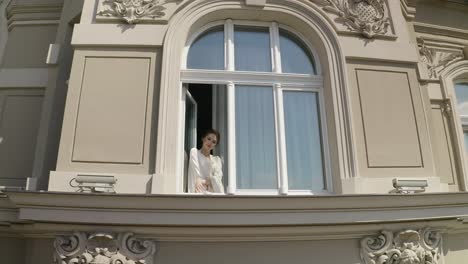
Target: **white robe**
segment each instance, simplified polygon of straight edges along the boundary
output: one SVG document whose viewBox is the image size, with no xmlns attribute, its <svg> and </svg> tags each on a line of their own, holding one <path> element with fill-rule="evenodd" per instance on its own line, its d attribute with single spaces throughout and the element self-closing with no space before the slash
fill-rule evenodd
<svg viewBox="0 0 468 264">
<path fill-rule="evenodd" d="M 204 189 L 204 193 L 224 193 L 224 188 L 222 180 L 222 162 L 220 157 L 211 155 L 208 157 L 204 156 L 198 149 L 192 148 L 190 152 L 188 171 L 188 191 L 191 193 L 195 193 L 195 185 L 197 177 L 203 179 L 208 179 L 211 183 L 211 187 L 205 190 Z"/>
</svg>

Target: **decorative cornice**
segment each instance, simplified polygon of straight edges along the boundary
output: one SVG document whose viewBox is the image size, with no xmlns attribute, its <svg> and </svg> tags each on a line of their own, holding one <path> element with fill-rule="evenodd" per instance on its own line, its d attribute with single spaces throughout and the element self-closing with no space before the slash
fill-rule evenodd
<svg viewBox="0 0 468 264">
<path fill-rule="evenodd" d="M 407 20 L 412 20 L 415 18 L 416 12 L 416 1 L 414 0 L 400 0 L 400 3 L 403 15 L 404 15 Z"/>
<path fill-rule="evenodd" d="M 97 17 L 107 17 L 116 18 L 125 21 L 130 24 L 135 24 L 145 20 L 153 21 L 166 15 L 165 11 L 166 9 L 165 4 L 173 2 L 178 2 L 181 0 L 105 0 L 101 3 L 103 4 L 103 8 L 97 13 Z"/>
<path fill-rule="evenodd" d="M 431 230 L 426 228 L 418 231 L 411 230 L 407 230 L 395 233 L 388 231 L 382 231 L 380 235 L 365 238 L 361 240 L 361 258 L 363 264 L 438 264 L 441 257 L 441 246 L 442 236 L 440 232 Z"/>
<path fill-rule="evenodd" d="M 149 264 L 153 263 L 153 256 L 156 251 L 156 246 L 155 241 L 138 239 L 131 233 L 121 233 L 117 235 L 106 233 L 100 233 L 88 234 L 81 232 L 75 232 L 74 234 L 65 236 L 60 236 L 56 238 L 54 243 L 55 251 L 55 259 L 54 264 L 73 264 L 77 263 L 94 264 L 107 264 L 111 263 L 132 264 Z"/>
<path fill-rule="evenodd" d="M 415 32 L 418 33 L 423 33 L 428 35 L 441 36 L 459 39 L 466 44 L 467 42 L 468 44 L 468 30 L 464 30 L 455 28 L 442 26 L 438 25 L 423 23 L 419 22 L 415 22 L 414 24 Z"/>
<path fill-rule="evenodd" d="M 335 21 L 343 24 L 352 32 L 356 32 L 367 38 L 372 38 L 378 35 L 386 35 L 390 26 L 390 19 L 387 4 L 385 0 L 311 0 L 322 5 L 324 10 L 339 16 Z"/>
<path fill-rule="evenodd" d="M 62 4 L 24 4 L 20 5 L 12 5 L 7 8 L 7 20 L 8 30 L 11 30 L 14 26 L 21 25 L 35 25 L 54 24 L 58 24 L 60 19 L 63 6 Z"/>
<path fill-rule="evenodd" d="M 427 76 L 429 80 L 437 80 L 439 77 L 441 71 L 449 65 L 455 62 L 462 60 L 464 56 L 462 51 L 440 49 L 426 46 L 424 40 L 421 40 L 419 44 L 420 61 L 426 70 L 427 72 Z"/>
</svg>

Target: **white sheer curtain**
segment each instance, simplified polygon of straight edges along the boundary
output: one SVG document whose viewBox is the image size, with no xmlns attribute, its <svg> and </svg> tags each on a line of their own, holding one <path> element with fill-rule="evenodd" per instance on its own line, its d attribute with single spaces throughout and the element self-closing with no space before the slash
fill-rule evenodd
<svg viewBox="0 0 468 264">
<path fill-rule="evenodd" d="M 312 74 L 316 74 L 316 72 L 313 59 L 311 57 L 304 44 L 293 35 L 283 30 L 280 30 L 280 47 L 282 70 L 283 73 L 289 73 Z"/>
<path fill-rule="evenodd" d="M 273 92 L 272 87 L 248 86 L 242 86 L 238 85 L 235 92 L 236 118 L 236 157 L 237 187 L 240 189 L 274 189 L 278 188 L 277 177 L 277 167 L 275 141 L 275 135 L 273 97 Z"/>
<path fill-rule="evenodd" d="M 465 83 L 456 83 L 455 86 L 456 97 L 457 103 L 457 107 L 458 115 L 459 115 L 461 119 L 461 123 L 464 131 L 464 139 L 465 151 L 468 151 L 468 83 L 463 82 Z M 465 160 L 467 156 L 468 158 L 468 153 L 465 153 Z"/>
<path fill-rule="evenodd" d="M 229 183 L 227 182 L 228 163 L 228 142 L 227 113 L 227 96 L 226 85 L 213 85 L 213 106 L 212 113 L 213 121 L 212 119 L 213 128 L 220 132 L 220 138 L 218 142 L 217 146 L 214 150 L 214 154 L 221 157 L 222 163 L 223 175 L 223 183 L 225 187 Z"/>
<path fill-rule="evenodd" d="M 286 140 L 288 177 L 289 189 L 294 190 L 311 190 L 316 191 L 324 189 L 324 176 L 321 139 L 318 104 L 318 95 L 314 92 L 285 91 L 283 94 Z"/>
<path fill-rule="evenodd" d="M 235 55 L 235 69 L 238 71 L 250 71 L 271 72 L 272 68 L 270 48 L 270 36 L 268 28 L 252 27 L 242 27 L 236 26 L 234 35 Z"/>
<path fill-rule="evenodd" d="M 187 69 L 203 69 L 220 70 L 224 70 L 224 32 L 223 27 L 216 27 L 204 33 L 193 42 L 188 53 L 187 64 Z"/>
</svg>

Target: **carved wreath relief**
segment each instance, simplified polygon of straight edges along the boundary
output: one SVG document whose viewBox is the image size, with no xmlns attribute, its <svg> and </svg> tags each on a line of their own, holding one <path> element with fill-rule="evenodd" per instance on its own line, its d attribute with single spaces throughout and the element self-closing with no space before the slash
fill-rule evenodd
<svg viewBox="0 0 468 264">
<path fill-rule="evenodd" d="M 148 19 L 153 20 L 157 18 L 163 17 L 165 14 L 164 10 L 165 10 L 164 4 L 171 2 L 176 2 L 180 0 L 104 0 L 102 4 L 106 7 L 97 13 L 98 16 L 110 17 L 119 18 L 125 21 L 130 24 L 134 24 L 139 22 L 144 19 Z"/>
<path fill-rule="evenodd" d="M 418 231 L 410 230 L 394 233 L 387 231 L 382 231 L 380 235 L 373 237 L 367 237 L 361 240 L 361 258 L 364 264 L 438 264 L 439 262 L 441 249 L 441 236 L 440 232 L 432 231 L 428 229 Z"/>
<path fill-rule="evenodd" d="M 390 25 L 390 19 L 387 10 L 387 6 L 385 0 L 315 0 L 316 2 L 320 2 L 324 5 L 323 9 L 339 16 L 338 22 L 340 21 L 347 26 L 349 30 L 360 33 L 367 38 L 372 38 L 376 35 L 385 35 L 387 32 Z"/>
<path fill-rule="evenodd" d="M 97 233 L 90 235 L 80 232 L 69 236 L 65 236 L 57 237 L 54 243 L 56 254 L 54 264 L 152 264 L 152 259 L 156 249 L 155 241 L 137 239 L 130 233 L 119 234 L 118 237 L 112 234 L 102 233 Z"/>
</svg>

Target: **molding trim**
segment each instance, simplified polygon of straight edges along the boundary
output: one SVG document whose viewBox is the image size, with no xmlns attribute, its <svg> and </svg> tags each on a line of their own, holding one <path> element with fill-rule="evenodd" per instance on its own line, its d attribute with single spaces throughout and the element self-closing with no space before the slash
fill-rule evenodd
<svg viewBox="0 0 468 264">
<path fill-rule="evenodd" d="M 387 2 L 384 0 L 337 0 L 311 0 L 323 6 L 323 9 L 338 16 L 335 20 L 337 22 L 345 25 L 349 31 L 359 33 L 366 38 L 373 38 L 378 35 L 386 35 L 391 24 L 391 20 L 389 14 Z"/>
<path fill-rule="evenodd" d="M 464 30 L 448 27 L 430 24 L 418 22 L 414 22 L 414 28 L 416 33 L 424 33 L 430 35 L 438 36 L 442 36 L 456 38 L 461 40 L 465 40 L 462 42 L 468 43 L 468 30 Z"/>
<path fill-rule="evenodd" d="M 13 27 L 17 26 L 38 25 L 42 25 L 59 24 L 60 19 L 63 5 L 54 4 L 45 4 L 33 5 L 30 4 L 26 5 L 12 5 L 7 8 L 7 20 L 8 30 L 11 31 Z"/>
<path fill-rule="evenodd" d="M 107 263 L 136 264 L 153 264 L 153 255 L 156 253 L 156 245 L 155 241 L 149 240 L 143 240 L 135 237 L 133 233 L 120 233 L 116 235 L 109 233 L 97 233 L 89 234 L 82 232 L 76 232 L 71 235 L 61 236 L 57 237 L 54 242 L 55 253 L 54 264 L 92 263 L 100 264 Z"/>
<path fill-rule="evenodd" d="M 464 59 L 453 63 L 449 65 L 444 69 L 440 73 L 440 78 L 442 90 L 442 94 L 443 98 L 447 100 L 451 103 L 451 107 L 453 112 L 453 116 L 458 116 L 458 110 L 456 106 L 457 104 L 454 84 L 457 79 L 464 78 L 468 77 L 468 60 Z M 457 158 L 463 162 L 458 162 L 462 172 L 462 173 L 459 177 L 460 185 L 464 191 L 468 191 L 468 171 L 467 164 L 463 161 L 465 156 L 466 151 L 464 143 L 464 133 L 462 127 L 461 120 L 458 118 L 451 118 L 451 124 L 454 129 L 455 137 L 453 144 Z"/>
<path fill-rule="evenodd" d="M 426 228 L 418 231 L 412 230 L 407 230 L 395 233 L 388 231 L 382 231 L 379 235 L 375 236 L 366 237 L 361 240 L 361 255 L 362 263 L 369 264 L 399 263 L 404 264 L 437 264 L 441 258 L 441 251 L 442 237 L 441 232 Z"/>
<path fill-rule="evenodd" d="M 401 9 L 404 16 L 407 20 L 414 20 L 414 19 L 416 15 L 416 0 L 400 0 Z"/>
<path fill-rule="evenodd" d="M 124 21 L 130 24 L 134 24 L 139 23 L 143 21 L 155 21 L 160 18 L 164 17 L 167 14 L 165 13 L 166 7 L 163 5 L 173 2 L 177 3 L 182 0 L 103 0 L 102 5 L 103 5 L 96 15 L 96 19 L 103 18 L 116 18 Z"/>
</svg>

